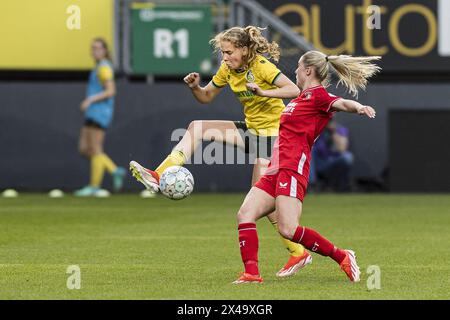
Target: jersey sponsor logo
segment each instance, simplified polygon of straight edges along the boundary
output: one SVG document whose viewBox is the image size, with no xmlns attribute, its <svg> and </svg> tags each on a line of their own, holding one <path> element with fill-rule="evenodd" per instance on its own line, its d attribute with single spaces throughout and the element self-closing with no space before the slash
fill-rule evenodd
<svg viewBox="0 0 450 320">
<path fill-rule="evenodd" d="M 245 91 L 241 91 L 235 92 L 236 97 L 239 99 L 244 99 L 253 97 L 256 95 L 251 91 L 247 90 Z"/>
<path fill-rule="evenodd" d="M 282 113 L 284 114 L 288 114 L 288 115 L 292 114 L 295 110 L 297 103 L 293 102 L 292 102 L 287 105 L 286 106 Z"/>
<path fill-rule="evenodd" d="M 295 102 L 291 102 L 286 106 L 289 107 L 296 107 L 297 103 Z"/>
<path fill-rule="evenodd" d="M 283 114 L 291 114 L 295 111 L 295 107 L 285 107 L 284 112 L 283 110 Z"/>
<path fill-rule="evenodd" d="M 254 82 L 255 80 L 255 78 L 251 70 L 249 70 L 246 75 L 246 78 L 247 82 Z"/>
<path fill-rule="evenodd" d="M 282 189 L 286 189 L 288 184 L 287 182 L 285 183 L 279 182 L 279 187 Z"/>
</svg>

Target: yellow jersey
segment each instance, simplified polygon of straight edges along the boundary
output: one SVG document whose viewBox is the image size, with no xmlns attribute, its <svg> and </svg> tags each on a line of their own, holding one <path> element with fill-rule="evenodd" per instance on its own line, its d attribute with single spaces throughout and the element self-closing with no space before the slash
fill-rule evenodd
<svg viewBox="0 0 450 320">
<path fill-rule="evenodd" d="M 245 121 L 248 128 L 257 135 L 266 136 L 274 136 L 278 135 L 280 116 L 285 106 L 282 99 L 257 96 L 251 91 L 247 90 L 246 83 L 251 82 L 256 83 L 262 90 L 268 90 L 278 88 L 273 84 L 281 72 L 279 69 L 265 57 L 257 55 L 246 70 L 240 72 L 229 69 L 227 65 L 223 62 L 217 72 L 212 79 L 212 84 L 217 87 L 221 88 L 228 84 L 243 106 L 244 107 Z"/>
</svg>

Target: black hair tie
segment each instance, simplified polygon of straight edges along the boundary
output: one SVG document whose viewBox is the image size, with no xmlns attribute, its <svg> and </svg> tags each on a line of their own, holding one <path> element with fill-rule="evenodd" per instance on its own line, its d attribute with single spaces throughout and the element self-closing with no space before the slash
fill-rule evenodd
<svg viewBox="0 0 450 320">
<path fill-rule="evenodd" d="M 328 56 L 325 57 L 326 62 L 330 61 L 329 60 Z"/>
</svg>

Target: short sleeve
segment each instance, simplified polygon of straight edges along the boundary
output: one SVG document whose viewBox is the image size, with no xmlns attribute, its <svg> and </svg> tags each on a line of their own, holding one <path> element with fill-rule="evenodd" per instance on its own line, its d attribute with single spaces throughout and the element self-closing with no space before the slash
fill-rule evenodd
<svg viewBox="0 0 450 320">
<path fill-rule="evenodd" d="M 316 98 L 318 101 L 316 99 L 316 103 L 322 111 L 326 112 L 330 112 L 331 107 L 334 102 L 340 99 L 341 99 L 341 97 L 327 92 L 326 90 L 323 90 L 320 95 Z"/>
<path fill-rule="evenodd" d="M 213 77 L 212 79 L 212 83 L 215 87 L 220 88 L 221 88 L 228 84 L 228 76 L 229 72 L 228 67 L 224 64 L 226 63 L 222 63 L 219 69 Z"/>
<path fill-rule="evenodd" d="M 259 59 L 257 61 L 257 68 L 258 76 L 263 80 L 268 83 L 273 84 L 281 73 L 281 71 L 272 63 L 264 57 L 260 56 L 255 59 Z"/>
<path fill-rule="evenodd" d="M 101 65 L 98 69 L 97 74 L 99 79 L 102 84 L 106 82 L 106 81 L 113 80 L 114 76 L 112 68 L 108 65 Z"/>
</svg>

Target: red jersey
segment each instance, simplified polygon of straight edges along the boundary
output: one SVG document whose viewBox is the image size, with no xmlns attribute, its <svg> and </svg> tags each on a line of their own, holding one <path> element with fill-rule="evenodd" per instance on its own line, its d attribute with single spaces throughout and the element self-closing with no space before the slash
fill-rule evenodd
<svg viewBox="0 0 450 320">
<path fill-rule="evenodd" d="M 277 141 L 274 146 L 272 159 L 268 169 L 268 174 L 272 173 L 278 169 L 289 169 L 297 172 L 308 180 L 311 154 L 311 150 L 314 143 L 334 114 L 334 111 L 330 111 L 333 102 L 342 98 L 328 93 L 324 87 L 320 86 L 312 87 L 301 92 L 299 96 L 291 101 L 285 108 L 281 115 L 280 121 L 279 136 Z"/>
</svg>

